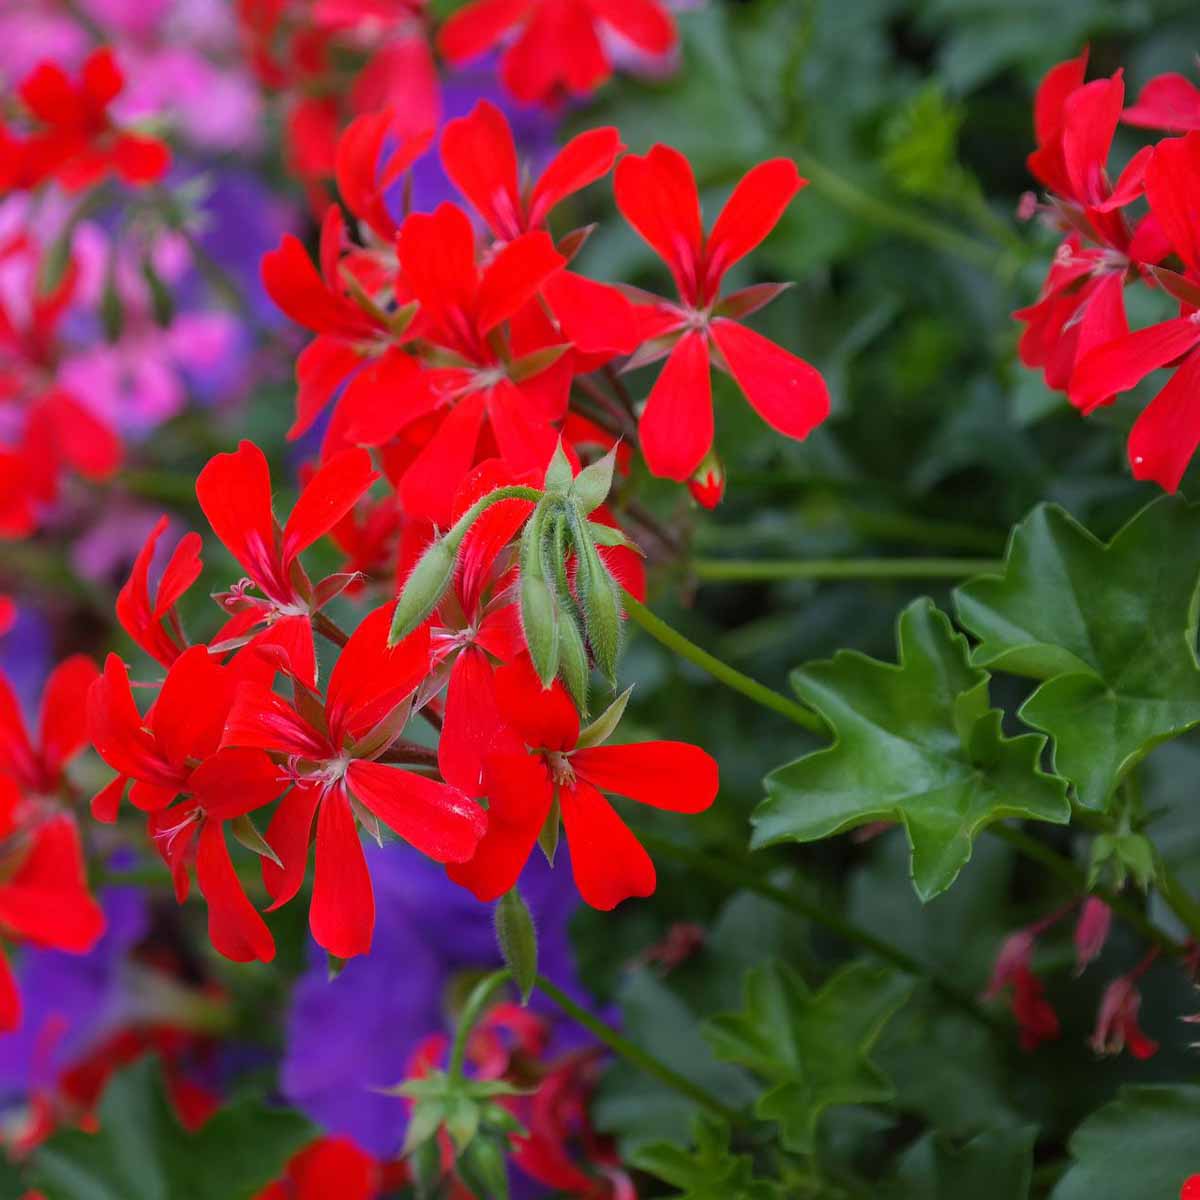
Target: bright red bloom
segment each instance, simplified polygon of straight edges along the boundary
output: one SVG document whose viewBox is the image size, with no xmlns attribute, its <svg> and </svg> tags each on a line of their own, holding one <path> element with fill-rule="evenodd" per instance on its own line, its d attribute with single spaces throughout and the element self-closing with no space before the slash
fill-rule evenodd
<svg viewBox="0 0 1200 1200">
<path fill-rule="evenodd" d="M 45 816 L 31 822 L 26 818 L 26 805 L 16 781 L 0 773 L 0 891 L 0 935 L 78 954 L 89 951 L 104 931 L 104 914 L 88 891 L 81 843 L 75 821 L 65 814 Z M 9 1032 L 20 1025 L 22 1003 L 7 959 L 0 953 L 0 1032 Z"/>
<path fill-rule="evenodd" d="M 315 941 L 337 957 L 346 958 L 369 951 L 374 927 L 374 896 L 355 818 L 378 834 L 378 820 L 436 862 L 461 862 L 472 855 L 485 827 L 485 811 L 457 789 L 378 759 L 396 740 L 409 713 L 405 702 L 429 672 L 429 629 L 425 625 L 390 649 L 387 640 L 394 605 L 384 605 L 367 616 L 343 648 L 330 677 L 323 710 L 308 702 L 299 710 L 261 684 L 243 683 L 228 720 L 223 745 L 256 747 L 288 756 L 293 787 L 280 804 L 265 835 L 283 867 L 263 859 L 263 878 L 276 908 L 293 897 L 303 882 L 314 821 L 316 850 L 310 924 Z"/>
<path fill-rule="evenodd" d="M 1166 73 L 1150 80 L 1143 88 L 1134 104 L 1126 108 L 1122 114 L 1122 122 L 1133 126 L 1176 133 L 1183 133 L 1200 130 L 1200 89 L 1185 77 L 1176 73 Z"/>
<path fill-rule="evenodd" d="M 696 746 L 671 741 L 579 748 L 580 716 L 559 683 L 544 691 L 526 655 L 495 672 L 496 692 L 500 710 L 511 731 L 510 748 L 486 756 L 484 780 L 489 800 L 488 829 L 471 861 L 447 868 L 451 878 L 467 887 L 481 900 L 493 900 L 513 887 L 547 820 L 557 821 L 556 799 L 570 849 L 573 874 L 584 901 L 606 911 L 630 896 L 650 896 L 656 884 L 654 865 L 639 842 L 601 793 L 607 790 L 660 809 L 692 814 L 710 807 L 717 793 L 718 775 L 716 761 Z"/>
<path fill-rule="evenodd" d="M 1189 1177 L 1183 1184 L 1180 1195 L 1180 1200 L 1200 1200 L 1200 1173 Z"/>
<path fill-rule="evenodd" d="M 759 415 L 778 432 L 802 439 L 829 414 L 829 397 L 823 378 L 812 366 L 732 319 L 753 312 L 777 293 L 778 288 L 752 288 L 722 298 L 719 285 L 728 269 L 762 242 L 804 183 L 790 159 L 774 159 L 754 167 L 738 184 L 706 238 L 703 229 L 696 181 L 686 158 L 670 147 L 655 145 L 645 157 L 627 156 L 616 166 L 616 201 L 623 215 L 669 266 L 679 292 L 679 303 L 657 301 L 646 319 L 647 347 L 632 360 L 639 365 L 670 353 L 650 394 L 638 426 L 642 449 L 651 472 L 683 483 L 698 469 L 713 442 L 710 364 L 728 370 Z"/>
<path fill-rule="evenodd" d="M 175 609 L 175 604 L 200 575 L 202 568 L 200 556 L 201 538 L 194 532 L 189 532 L 178 542 L 160 577 L 153 601 L 150 596 L 149 573 L 159 539 L 168 526 L 168 518 L 164 516 L 157 522 L 135 560 L 130 576 L 116 599 L 116 615 L 125 632 L 148 654 L 168 668 L 186 648 Z"/>
<path fill-rule="evenodd" d="M 307 481 L 282 529 L 273 513 L 270 473 L 266 458 L 256 445 L 244 440 L 235 453 L 219 454 L 209 461 L 196 481 L 197 500 L 217 535 L 250 578 L 219 599 L 233 617 L 212 643 L 220 649 L 246 643 L 255 647 L 278 647 L 290 672 L 310 689 L 316 687 L 316 664 L 311 617 L 348 582 L 335 576 L 314 586 L 299 563 L 299 555 L 343 519 L 377 478 L 368 454 L 360 449 L 347 450 L 331 458 Z M 246 588 L 256 585 L 261 597 L 249 595 Z"/>
<path fill-rule="evenodd" d="M 340 1200 L 374 1200 L 380 1193 L 382 1171 L 376 1160 L 358 1147 L 350 1138 L 342 1136 L 327 1136 L 317 1140 L 292 1157 L 282 1179 L 257 1194 L 256 1200 L 327 1200 L 335 1196 Z"/>
<path fill-rule="evenodd" d="M 41 127 L 25 143 L 26 170 L 33 179 L 54 178 L 65 190 L 80 190 L 95 184 L 112 171 L 129 185 L 145 185 L 162 179 L 170 164 L 170 152 L 161 141 L 119 129 L 110 118 L 107 108 L 124 87 L 124 78 L 110 49 L 97 50 L 84 62 L 77 84 L 55 63 L 43 63 L 28 76 L 17 90 L 21 100 Z"/>
<path fill-rule="evenodd" d="M 1200 218 L 1191 199 L 1200 187 L 1200 132 L 1178 139 L 1166 139 L 1156 146 L 1145 176 L 1146 193 L 1152 213 L 1187 270 L 1186 278 L 1157 271 L 1158 280 L 1181 301 L 1181 316 L 1125 335 L 1095 348 L 1077 364 L 1071 383 L 1072 401 L 1087 409 L 1104 397 L 1131 389 L 1153 370 L 1175 364 L 1175 374 L 1139 416 L 1129 436 L 1128 451 L 1133 474 L 1137 479 L 1152 479 L 1168 491 L 1175 491 L 1200 441 L 1200 249 Z"/>
<path fill-rule="evenodd" d="M 1159 1044 L 1144 1033 L 1138 1024 L 1138 1015 L 1141 998 L 1135 983 L 1136 970 L 1131 974 L 1122 976 L 1110 983 L 1103 996 L 1090 1044 L 1097 1054 L 1119 1054 L 1126 1048 L 1136 1059 L 1145 1060 L 1158 1052 Z"/>
<path fill-rule="evenodd" d="M 665 54 L 675 46 L 677 36 L 673 19 L 660 0 L 474 0 L 454 13 L 439 30 L 437 48 L 447 60 L 455 65 L 477 57 L 513 35 L 500 64 L 500 77 L 506 88 L 520 101 L 549 104 L 566 95 L 586 95 L 612 76 L 612 65 L 602 40 L 610 29 L 650 56 Z"/>
</svg>

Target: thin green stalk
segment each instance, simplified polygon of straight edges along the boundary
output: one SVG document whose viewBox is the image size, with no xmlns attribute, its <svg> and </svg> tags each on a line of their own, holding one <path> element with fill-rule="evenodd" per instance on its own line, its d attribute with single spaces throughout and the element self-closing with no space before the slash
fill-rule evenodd
<svg viewBox="0 0 1200 1200">
<path fill-rule="evenodd" d="M 1157 887 L 1163 900 L 1189 931 L 1191 938 L 1200 943 L 1200 904 L 1174 873 L 1160 860 L 1157 865 L 1156 878 Z"/>
<path fill-rule="evenodd" d="M 790 155 L 814 187 L 841 207 L 871 223 L 888 228 L 938 249 L 952 254 L 980 269 L 994 272 L 1002 256 L 997 248 L 930 218 L 917 211 L 896 206 L 873 195 L 825 164 L 803 148 L 791 146 Z"/>
<path fill-rule="evenodd" d="M 469 1037 L 496 992 L 511 980 L 511 972 L 505 967 L 490 974 L 479 981 L 469 995 L 458 1017 L 448 1070 L 450 1079 L 461 1079 Z"/>
<path fill-rule="evenodd" d="M 661 644 L 707 672 L 720 682 L 760 704 L 786 717 L 810 731 L 823 732 L 827 727 L 818 715 L 721 661 L 685 637 L 650 611 L 627 591 L 623 591 L 623 601 L 626 612 L 632 620 Z"/>
<path fill-rule="evenodd" d="M 668 856 L 730 884 L 753 892 L 802 918 L 821 924 L 847 942 L 858 946 L 890 963 L 904 973 L 928 982 L 939 995 L 977 1022 L 995 1032 L 1007 1034 L 1007 1028 L 981 1008 L 973 997 L 933 973 L 918 960 L 821 904 L 770 883 L 759 873 L 726 858 L 720 858 L 679 845 L 661 836 L 639 832 L 639 838 L 652 852 Z"/>
<path fill-rule="evenodd" d="M 957 579 L 998 571 L 1002 565 L 998 560 L 978 558 L 824 559 L 789 560 L 693 559 L 688 568 L 697 579 L 717 582 L 793 580 L 797 579 L 828 580 Z"/>
<path fill-rule="evenodd" d="M 535 987 L 563 1012 L 594 1035 L 614 1052 L 644 1072 L 681 1094 L 695 1101 L 733 1124 L 744 1123 L 745 1116 L 631 1041 L 615 1029 L 586 1010 L 548 979 L 539 975 Z"/>
<path fill-rule="evenodd" d="M 1179 955 L 1187 948 L 1151 922 L 1141 910 L 1124 898 L 1106 889 L 1088 888 L 1086 871 L 1044 843 L 1014 826 L 996 824 L 988 827 L 990 833 L 1006 842 L 1024 856 L 1046 868 L 1080 894 L 1090 893 L 1102 900 L 1118 915 L 1150 941 L 1169 953 Z"/>
</svg>

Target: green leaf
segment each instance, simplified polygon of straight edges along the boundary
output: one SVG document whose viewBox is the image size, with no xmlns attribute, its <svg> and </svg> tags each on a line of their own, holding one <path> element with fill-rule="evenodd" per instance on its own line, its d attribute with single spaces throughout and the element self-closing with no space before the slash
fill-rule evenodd
<svg viewBox="0 0 1200 1200">
<path fill-rule="evenodd" d="M 972 660 L 979 665 L 1045 681 L 1019 710 L 1023 721 L 1053 737 L 1055 769 L 1075 784 L 1081 804 L 1094 809 L 1105 808 L 1122 776 L 1158 744 L 1200 723 L 1200 671 L 1195 654 L 1197 581 L 1200 561 L 1200 514 L 1180 500 L 1165 496 L 1141 510 L 1106 546 L 1058 507 L 1041 506 L 1013 531 L 1003 575 L 973 580 L 957 592 L 958 619 L 981 640 Z"/>
<path fill-rule="evenodd" d="M 1073 1164 L 1052 1193 L 1052 1200 L 1097 1200 L 1101 1197 L 1135 1197 L 1139 1200 L 1177 1200 L 1186 1177 L 1200 1170 L 1200 1086 L 1151 1085 L 1122 1088 L 1117 1098 L 1088 1117 L 1069 1139 Z"/>
<path fill-rule="evenodd" d="M 538 965 L 538 941 L 530 911 L 515 885 L 499 899 L 494 916 L 496 934 L 502 956 L 521 992 L 522 1004 L 527 1004 L 536 980 Z"/>
<path fill-rule="evenodd" d="M 885 968 L 858 961 L 841 969 L 814 995 L 799 976 L 781 963 L 752 970 L 746 977 L 743 1011 L 719 1016 L 707 1024 L 706 1035 L 718 1058 L 743 1065 L 772 1084 L 756 1104 L 756 1115 L 779 1123 L 786 1148 L 811 1154 L 821 1113 L 830 1106 L 887 1101 L 894 1094 L 890 1082 L 866 1057 L 887 1022 L 912 992 L 913 982 Z"/>
<path fill-rule="evenodd" d="M 975 1200 L 1027 1200 L 1032 1180 L 1032 1150 L 1036 1130 L 1029 1126 L 1016 1129 L 987 1131 L 959 1147 L 933 1134 L 923 1137 L 904 1156 L 894 1185 L 883 1193 L 885 1200 Z"/>
<path fill-rule="evenodd" d="M 795 692 L 825 718 L 837 737 L 833 745 L 774 770 L 765 780 L 768 797 L 754 813 L 754 849 L 784 841 L 814 841 L 873 821 L 893 819 L 903 823 L 912 852 L 912 883 L 923 901 L 947 889 L 971 856 L 973 837 L 991 823 L 1009 817 L 1037 818 L 1062 824 L 1070 818 L 1065 782 L 1041 771 L 1038 765 L 1045 739 L 1032 734 L 1010 739 L 1001 734 L 1001 711 L 988 708 L 987 673 L 968 665 L 966 641 L 928 599 L 917 600 L 902 613 L 898 627 L 899 665 L 892 666 L 848 650 L 792 673 Z"/>
<path fill-rule="evenodd" d="M 318 1132 L 305 1118 L 289 1110 L 268 1107 L 258 1099 L 242 1099 L 223 1108 L 197 1133 L 186 1132 L 175 1118 L 156 1060 L 145 1060 L 116 1075 L 106 1088 L 99 1110 L 99 1133 L 91 1134 L 73 1129 L 57 1134 L 37 1150 L 33 1158 L 30 1184 L 55 1200 L 248 1200 L 282 1173 L 286 1161 Z"/>
<path fill-rule="evenodd" d="M 678 1189 L 676 1200 L 778 1200 L 782 1194 L 776 1184 L 754 1180 L 752 1158 L 732 1153 L 730 1129 L 726 1123 L 704 1114 L 694 1122 L 694 1151 L 674 1143 L 659 1142 L 639 1148 L 632 1156 L 632 1165 L 651 1174 Z"/>
</svg>

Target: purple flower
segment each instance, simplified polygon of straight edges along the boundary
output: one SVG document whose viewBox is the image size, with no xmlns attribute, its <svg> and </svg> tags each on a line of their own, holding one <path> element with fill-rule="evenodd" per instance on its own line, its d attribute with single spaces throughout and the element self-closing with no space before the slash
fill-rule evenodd
<svg viewBox="0 0 1200 1200">
<path fill-rule="evenodd" d="M 416 1047 L 430 1034 L 449 1031 L 445 1005 L 452 981 L 468 972 L 500 966 L 493 927 L 493 906 L 481 904 L 446 877 L 442 869 L 404 846 L 392 844 L 368 852 L 375 889 L 378 918 L 371 955 L 349 961 L 336 979 L 329 980 L 325 956 L 314 947 L 311 969 L 296 984 L 287 1026 L 281 1085 L 287 1099 L 332 1133 L 350 1135 L 372 1154 L 385 1158 L 397 1152 L 406 1122 L 404 1102 L 374 1090 L 403 1080 Z M 573 967 L 566 928 L 578 900 L 567 862 L 560 860 L 554 871 L 535 853 L 519 884 L 539 931 L 539 969 L 582 1003 L 589 1002 Z M 583 1040 L 573 1026 L 559 1031 L 552 1049 L 557 1051 Z M 533 1008 L 550 1016 L 554 1011 L 534 998 Z"/>
</svg>

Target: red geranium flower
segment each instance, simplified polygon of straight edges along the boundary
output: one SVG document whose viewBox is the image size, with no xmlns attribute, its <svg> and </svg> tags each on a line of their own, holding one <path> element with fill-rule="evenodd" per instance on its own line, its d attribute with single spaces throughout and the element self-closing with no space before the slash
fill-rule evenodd
<svg viewBox="0 0 1200 1200">
<path fill-rule="evenodd" d="M 690 165 L 679 152 L 658 144 L 645 157 L 627 156 L 618 164 L 615 177 L 616 201 L 623 215 L 668 265 L 678 287 L 679 303 L 657 301 L 648 314 L 646 331 L 651 347 L 634 358 L 639 364 L 670 354 L 650 394 L 638 428 L 646 463 L 655 474 L 683 482 L 698 468 L 714 441 L 709 359 L 729 371 L 761 418 L 784 435 L 802 439 L 829 414 L 829 398 L 823 378 L 811 365 L 731 319 L 755 311 L 780 291 L 773 286 L 753 288 L 722 298 L 719 285 L 729 268 L 756 247 L 774 227 L 790 200 L 805 184 L 791 161 L 777 158 L 754 167 L 738 184 L 707 237 L 703 232 L 698 192 Z"/>
<path fill-rule="evenodd" d="M 169 667 L 186 648 L 175 609 L 178 600 L 200 575 L 202 568 L 200 556 L 201 540 L 196 532 L 188 532 L 177 544 L 159 579 L 153 602 L 150 597 L 149 572 L 160 537 L 167 527 L 169 519 L 164 515 L 157 522 L 136 558 L 129 578 L 118 595 L 115 607 L 118 620 L 133 641 L 165 667 Z"/>
<path fill-rule="evenodd" d="M 610 77 L 613 68 L 603 40 L 610 29 L 650 56 L 663 55 L 676 44 L 675 24 L 665 6 L 656 0 L 475 0 L 454 13 L 441 28 L 437 39 L 438 50 L 453 65 L 474 59 L 512 35 L 513 39 L 501 60 L 500 75 L 505 87 L 521 102 L 555 103 L 563 94 L 586 95 Z"/>
<path fill-rule="evenodd" d="M 111 171 L 131 186 L 158 182 L 171 164 L 168 148 L 158 140 L 122 130 L 113 123 L 107 109 L 124 87 L 124 79 L 111 50 L 105 48 L 95 51 L 83 64 L 78 83 L 74 83 L 56 63 L 42 63 L 19 85 L 18 94 L 28 110 L 44 128 L 34 133 L 24 145 L 28 173 L 34 180 L 52 177 L 67 190 L 80 190 L 96 183 Z"/>
<path fill-rule="evenodd" d="M 472 855 L 485 827 L 485 811 L 459 790 L 378 759 L 396 740 L 409 713 L 405 702 L 429 672 L 429 626 L 423 626 L 392 648 L 386 646 L 394 605 L 384 605 L 367 616 L 343 648 L 330 677 L 323 709 L 306 698 L 296 708 L 261 684 L 242 684 L 224 732 L 223 745 L 256 747 L 289 756 L 289 773 L 294 785 L 273 816 L 265 838 L 283 866 L 263 858 L 263 878 L 276 908 L 295 896 L 303 880 L 315 818 L 316 850 L 310 924 L 316 942 L 342 959 L 369 952 L 374 924 L 373 890 L 355 819 L 378 834 L 378 820 L 435 861 L 463 861 Z"/>
<path fill-rule="evenodd" d="M 377 477 L 367 452 L 352 448 L 331 458 L 308 480 L 282 529 L 273 514 L 270 473 L 266 458 L 255 444 L 243 440 L 236 452 L 216 455 L 201 472 L 196 484 L 197 498 L 215 533 L 250 577 L 219 599 L 233 617 L 212 642 L 217 650 L 243 643 L 256 647 L 278 647 L 291 674 L 311 689 L 316 687 L 316 664 L 311 617 L 349 581 L 344 577 L 332 577 L 314 587 L 299 562 L 299 554 L 332 529 L 351 509 Z M 262 596 L 251 596 L 246 589 L 255 585 Z"/>
<path fill-rule="evenodd" d="M 256 1200 L 327 1200 L 334 1195 L 341 1200 L 374 1200 L 380 1193 L 382 1172 L 379 1164 L 348 1137 L 329 1136 L 318 1139 L 291 1158 L 282 1179 L 258 1193 Z"/>
<path fill-rule="evenodd" d="M 580 726 L 577 710 L 559 682 L 544 691 L 526 655 L 495 672 L 498 707 L 511 730 L 508 748 L 495 751 L 485 759 L 485 783 L 489 800 L 488 829 L 471 861 L 448 867 L 448 874 L 483 900 L 492 900 L 509 890 L 515 883 L 547 820 L 557 821 L 556 800 L 570 849 L 573 874 L 583 899 L 595 908 L 609 910 L 630 896 L 650 896 L 656 884 L 655 867 L 643 847 L 601 793 L 608 790 L 657 808 L 684 813 L 698 813 L 711 805 L 717 793 L 718 775 L 716 761 L 696 746 L 671 741 L 579 748 Z"/>
</svg>

